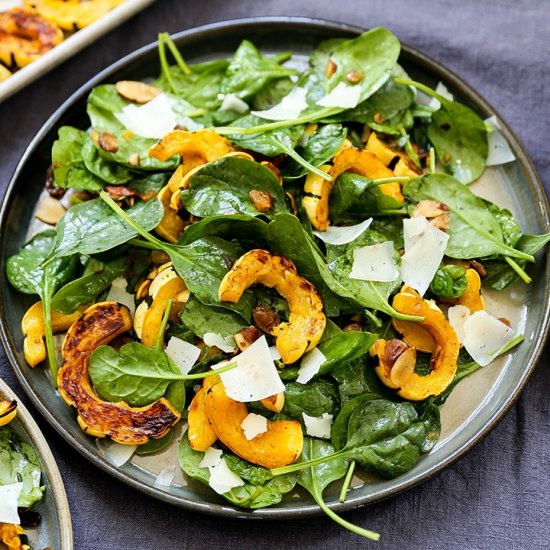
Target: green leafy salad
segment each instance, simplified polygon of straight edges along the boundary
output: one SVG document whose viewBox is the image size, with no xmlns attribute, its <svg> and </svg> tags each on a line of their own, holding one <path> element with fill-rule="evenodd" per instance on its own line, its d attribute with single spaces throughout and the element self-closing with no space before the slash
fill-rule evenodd
<svg viewBox="0 0 550 550">
<path fill-rule="evenodd" d="M 400 43 L 388 30 L 379 27 L 353 39 L 332 39 L 317 46 L 307 61 L 290 53 L 265 56 L 245 39 L 231 57 L 189 66 L 167 34 L 159 37 L 160 76 L 152 82 L 121 81 L 94 87 L 87 100 L 90 128 L 60 127 L 36 218 L 48 225 L 7 262 L 7 275 L 15 290 L 40 297 L 22 319 L 25 358 L 32 367 L 45 362 L 62 399 L 76 410 L 78 425 L 91 437 L 111 438 L 107 453 L 119 467 L 134 454 L 158 453 L 170 445 L 178 422 L 186 426 L 174 464 L 237 506 L 253 509 L 274 505 L 301 485 L 333 520 L 363 536 L 377 540 L 379 535 L 348 523 L 325 505 L 323 491 L 339 480 L 344 502 L 356 470 L 392 479 L 409 471 L 436 445 L 440 432 L 439 408 L 459 381 L 522 342 L 518 327 L 494 307 L 486 311 L 484 293 L 530 282 L 527 270 L 550 236 L 524 234 L 511 212 L 474 193 L 470 187 L 487 167 L 515 159 L 494 118 L 483 121 L 475 111 L 457 102 L 441 83 L 436 90 L 411 80 L 399 63 Z M 171 485 L 175 469 L 160 474 L 157 484 Z"/>
</svg>

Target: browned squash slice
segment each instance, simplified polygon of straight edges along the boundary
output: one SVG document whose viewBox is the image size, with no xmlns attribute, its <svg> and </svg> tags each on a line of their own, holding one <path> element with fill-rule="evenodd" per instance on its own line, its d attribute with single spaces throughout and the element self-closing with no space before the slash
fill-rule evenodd
<svg viewBox="0 0 550 550">
<path fill-rule="evenodd" d="M 296 421 L 289 421 L 283 420 L 272 422 L 268 420 L 266 432 L 257 436 L 251 440 L 246 439 L 241 424 L 248 415 L 247 407 L 242 403 L 233 400 L 227 396 L 221 382 L 212 386 L 207 392 L 204 405 L 210 424 L 220 441 L 238 456 L 252 463 L 268 468 L 275 468 L 285 466 L 294 462 L 301 454 L 303 446 L 303 436 L 300 424 Z"/>
<path fill-rule="evenodd" d="M 220 382 L 219 376 L 211 376 L 204 379 L 202 387 L 195 395 L 192 400 L 189 408 L 188 423 L 188 438 L 190 446 L 197 451 L 205 451 L 218 439 L 216 434 L 211 426 L 206 413 L 205 404 L 205 398 L 208 390 L 214 385 Z"/>
<path fill-rule="evenodd" d="M 314 348 L 322 336 L 326 323 L 322 301 L 316 289 L 311 283 L 299 275 L 292 261 L 285 257 L 258 248 L 248 252 L 236 261 L 232 268 L 225 276 L 220 285 L 219 292 L 219 301 L 238 302 L 245 290 L 253 284 L 261 284 L 274 289 L 288 301 L 290 312 L 288 321 L 273 327 L 272 333 L 276 338 L 276 345 L 284 364 L 294 363 L 306 352 Z"/>
<path fill-rule="evenodd" d="M 85 311 L 84 315 L 70 327 L 64 342 L 63 351 L 64 363 L 58 373 L 58 385 L 60 394 L 67 404 L 75 407 L 79 416 L 79 423 L 86 428 L 86 432 L 99 436 L 109 436 L 116 442 L 123 444 L 143 444 L 151 439 L 160 438 L 180 419 L 180 414 L 164 397 L 147 406 L 135 408 L 123 402 L 113 403 L 103 401 L 94 392 L 88 372 L 90 355 L 97 347 L 107 344 L 118 336 L 131 329 L 132 320 L 127 308 L 115 302 L 101 302 L 93 305 Z"/>
<path fill-rule="evenodd" d="M 14 399 L 13 401 L 6 400 L 0 402 L 0 427 L 9 424 L 15 417 L 17 413 L 17 403 Z"/>
<path fill-rule="evenodd" d="M 162 203 L 164 208 L 164 216 L 160 223 L 154 230 L 160 237 L 171 243 L 176 243 L 182 234 L 186 226 L 190 222 L 185 222 L 170 205 L 173 193 L 171 190 L 169 182 L 158 194 L 158 197 Z"/>
</svg>

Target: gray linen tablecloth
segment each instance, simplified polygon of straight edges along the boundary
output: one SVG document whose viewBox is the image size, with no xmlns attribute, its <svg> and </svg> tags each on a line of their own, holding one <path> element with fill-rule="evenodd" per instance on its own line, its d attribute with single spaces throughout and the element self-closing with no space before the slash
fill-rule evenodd
<svg viewBox="0 0 550 550">
<path fill-rule="evenodd" d="M 465 457 L 423 485 L 387 501 L 346 514 L 346 519 L 384 534 L 378 546 L 349 533 L 323 517 L 296 521 L 251 523 L 204 516 L 176 509 L 136 492 L 98 470 L 73 450 L 35 413 L 57 459 L 71 504 L 76 549 L 90 550 L 212 548 L 266 549 L 271 548 L 354 548 L 358 546 L 378 548 L 471 549 L 537 549 L 550 547 L 549 414 L 548 349 L 521 397 L 491 434 Z M 0 106 L 0 178 L 2 194 L 22 153 L 46 119 L 74 90 L 116 59 L 153 40 L 159 30 L 174 32 L 198 25 L 231 18 L 265 15 L 302 15 L 342 21 L 368 27 L 387 26 L 405 43 L 422 50 L 455 71 L 488 99 L 517 133 L 534 160 L 544 182 L 550 186 L 550 145 L 549 132 L 550 96 L 550 3 L 546 0 L 444 1 L 368 0 L 232 0 L 162 0 Z M 0 376 L 29 404 L 0 350 Z"/>
</svg>

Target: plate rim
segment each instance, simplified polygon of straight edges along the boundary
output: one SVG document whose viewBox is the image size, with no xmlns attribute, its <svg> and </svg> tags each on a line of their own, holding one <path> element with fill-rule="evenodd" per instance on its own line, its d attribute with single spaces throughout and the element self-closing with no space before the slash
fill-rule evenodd
<svg viewBox="0 0 550 550">
<path fill-rule="evenodd" d="M 3 301 L 4 290 L 0 287 L 0 337 L 10 364 L 25 392 L 50 425 L 74 448 L 94 465 L 128 485 L 148 495 L 170 504 L 192 511 L 227 517 L 254 519 L 289 519 L 322 514 L 315 503 L 302 505 L 297 509 L 277 509 L 267 508 L 251 511 L 240 509 L 230 504 L 219 504 L 191 501 L 160 490 L 153 486 L 147 485 L 115 467 L 103 457 L 92 453 L 73 436 L 71 431 L 64 426 L 49 409 L 44 398 L 35 393 L 16 357 L 12 338 L 8 330 Z M 330 507 L 338 512 L 350 510 L 394 496 L 423 482 L 445 469 L 466 454 L 489 434 L 517 400 L 540 359 L 549 334 L 550 312 L 549 308 L 550 292 L 550 254 L 547 254 L 543 273 L 546 280 L 546 291 L 544 297 L 544 313 L 537 334 L 538 338 L 521 376 L 508 397 L 475 436 L 449 454 L 435 465 L 408 481 L 403 481 L 369 496 L 358 496 L 350 498 L 344 503 L 331 503 Z M 502 132 L 516 153 L 519 168 L 523 172 L 531 193 L 538 201 L 545 230 L 550 231 L 550 209 L 547 196 L 541 179 L 526 149 L 510 127 L 491 104 L 471 86 L 446 66 L 416 49 L 402 43 L 401 56 L 416 63 L 457 89 L 466 100 L 488 116 L 497 115 Z M 0 214 L 0 242 L 4 242 L 6 219 L 20 173 L 44 137 L 70 108 L 86 97 L 90 89 L 156 48 L 159 42 L 155 41 L 141 47 L 111 64 L 86 82 L 67 98 L 52 114 L 28 145 L 11 178 L 3 199 Z M 263 25 L 298 26 L 327 29 L 334 33 L 359 34 L 366 30 L 359 26 L 317 18 L 289 16 L 268 16 L 233 19 L 211 23 L 190 28 L 170 35 L 176 42 L 200 35 L 221 35 L 237 28 L 244 29 Z"/>
<path fill-rule="evenodd" d="M 29 411 L 12 389 L 0 377 L 0 396 L 17 401 L 17 419 L 21 425 L 26 437 L 34 448 L 42 465 L 43 470 L 42 474 L 48 477 L 58 524 L 59 528 L 60 550 L 73 550 L 73 533 L 70 509 L 63 481 L 55 459 L 48 443 L 39 427 Z"/>
</svg>

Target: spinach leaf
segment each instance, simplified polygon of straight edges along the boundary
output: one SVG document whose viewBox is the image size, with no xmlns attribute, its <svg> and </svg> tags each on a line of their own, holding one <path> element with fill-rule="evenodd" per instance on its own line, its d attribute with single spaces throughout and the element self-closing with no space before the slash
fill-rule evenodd
<svg viewBox="0 0 550 550">
<path fill-rule="evenodd" d="M 491 256 L 497 254 L 533 261 L 532 256 L 505 244 L 501 225 L 499 221 L 487 206 L 484 200 L 477 196 L 467 187 L 452 177 L 444 174 L 430 174 L 413 180 L 404 186 L 403 191 L 404 195 L 411 200 L 418 201 L 424 199 L 442 202 L 449 208 L 451 223 L 447 233 L 450 237 L 445 253 L 449 257 L 461 259 L 467 259 Z"/>
<path fill-rule="evenodd" d="M 91 140 L 88 134 L 85 132 L 69 126 L 64 126 L 59 129 L 58 138 L 53 144 L 52 149 L 52 164 L 55 183 L 58 187 L 65 189 L 68 188 L 96 191 L 101 190 L 103 186 L 102 180 L 88 170 L 82 156 L 82 148 Z"/>
<path fill-rule="evenodd" d="M 331 414 L 335 416 L 339 408 L 339 399 L 337 390 L 334 384 L 327 380 L 317 379 L 304 384 L 293 382 L 286 384 L 284 406 L 281 412 L 285 415 L 298 421 L 304 426 L 303 413 L 315 417 L 320 417 L 325 413 Z"/>
<path fill-rule="evenodd" d="M 51 307 L 56 311 L 67 314 L 73 313 L 80 306 L 91 302 L 117 278 L 123 275 L 127 268 L 127 259 L 124 257 L 120 257 L 107 263 L 97 262 L 93 270 L 88 270 L 83 276 L 64 285 L 52 298 Z"/>
<path fill-rule="evenodd" d="M 208 216 L 203 219 L 188 226 L 177 243 L 181 245 L 186 245 L 191 243 L 202 237 L 220 237 L 229 241 L 236 238 L 240 244 L 248 249 L 257 248 L 267 248 L 267 224 L 262 220 L 253 216 L 238 214 L 232 215 L 226 214 L 224 215 Z"/>
<path fill-rule="evenodd" d="M 441 429 L 440 411 L 439 407 L 432 403 L 426 402 L 416 405 L 416 409 L 419 415 L 419 419 L 423 423 L 425 430 L 425 436 L 420 449 L 421 453 L 426 453 L 431 451 L 436 444 L 440 437 Z"/>
<path fill-rule="evenodd" d="M 337 178 L 329 197 L 329 211 L 332 222 L 336 224 L 362 221 L 373 215 L 383 214 L 385 210 L 399 209 L 403 206 L 399 201 L 383 193 L 380 189 L 378 183 L 371 179 L 349 172 L 345 172 Z"/>
<path fill-rule="evenodd" d="M 78 253 L 83 254 L 94 254 L 108 250 L 126 242 L 137 235 L 137 232 L 123 221 L 100 199 L 95 199 L 77 204 L 70 208 L 59 221 L 56 227 L 57 236 L 54 248 L 50 253 L 49 259 L 58 258 Z M 159 224 L 164 215 L 164 208 L 159 200 L 155 199 L 147 202 L 139 202 L 127 210 L 127 215 L 147 230 L 151 230 Z"/>
<path fill-rule="evenodd" d="M 296 148 L 296 152 L 305 160 L 313 166 L 318 167 L 332 159 L 343 143 L 347 134 L 347 129 L 339 124 L 326 124 L 320 126 L 316 132 L 311 135 L 304 146 L 300 146 Z M 281 172 L 285 180 L 297 179 L 307 174 L 309 169 L 291 159 Z"/>
<path fill-rule="evenodd" d="M 360 102 L 365 100 L 375 92 L 387 81 L 400 53 L 400 44 L 397 38 L 385 28 L 375 28 L 353 39 L 347 40 L 336 45 L 329 58 L 336 64 L 336 70 L 330 77 L 325 80 L 325 92 L 329 93 L 341 82 L 348 84 L 347 76 L 350 71 L 359 71 L 363 77 L 357 85 L 361 88 Z"/>
<path fill-rule="evenodd" d="M 217 60 L 209 62 L 190 66 L 190 73 L 184 73 L 178 65 L 169 66 L 167 73 L 163 73 L 153 84 L 168 92 L 172 92 L 184 98 L 190 103 L 196 107 L 211 110 L 217 109 L 221 105 L 221 101 L 218 96 L 221 92 L 221 85 L 229 64 L 228 60 Z"/>
<path fill-rule="evenodd" d="M 244 39 L 236 51 L 227 68 L 225 76 L 221 84 L 221 92 L 227 94 L 233 94 L 242 99 L 249 98 L 258 92 L 268 83 L 273 80 L 296 74 L 295 70 L 281 66 L 276 58 L 268 58 L 261 55 L 253 44 L 247 40 Z"/>
<path fill-rule="evenodd" d="M 429 291 L 436 296 L 443 298 L 457 298 L 463 295 L 466 290 L 468 283 L 466 277 L 466 270 L 461 266 L 449 264 L 450 265 L 441 265 L 438 269 L 429 287 Z"/>
<path fill-rule="evenodd" d="M 187 188 L 181 193 L 182 201 L 189 212 L 194 215 L 202 217 L 206 216 L 230 214 L 244 214 L 252 216 L 268 215 L 268 213 L 259 211 L 255 208 L 254 203 L 250 197 L 251 191 L 262 191 L 269 194 L 273 202 L 273 206 L 270 212 L 287 211 L 285 196 L 284 190 L 271 170 L 254 161 L 236 157 L 225 157 L 213 162 L 207 163 L 202 167 L 189 179 Z"/>
<path fill-rule="evenodd" d="M 340 400 L 343 406 L 357 396 L 367 393 L 373 393 L 381 395 L 386 395 L 383 387 L 373 369 L 367 367 L 366 355 L 344 363 L 331 370 L 330 375 L 334 378 L 338 385 Z"/>
<path fill-rule="evenodd" d="M 508 209 L 501 208 L 487 200 L 483 200 L 489 212 L 490 211 L 500 224 L 504 243 L 509 246 L 515 247 L 522 235 L 521 225 L 516 221 L 512 213 Z"/>
<path fill-rule="evenodd" d="M 99 132 L 119 132 L 125 128 L 112 113 L 123 111 L 121 110 L 126 106 L 132 103 L 124 98 L 116 91 L 115 85 L 109 84 L 95 86 L 90 93 L 87 100 L 87 113 L 91 122 L 91 127 L 95 129 Z"/>
<path fill-rule="evenodd" d="M 144 444 L 138 446 L 135 452 L 139 456 L 143 456 L 148 455 L 159 452 L 167 447 L 172 442 L 174 435 L 174 428 L 171 428 L 163 437 L 156 439 L 152 439 Z"/>
<path fill-rule="evenodd" d="M 9 426 L 2 426 L 0 430 L 0 485 L 7 485 L 22 482 L 23 486 L 18 501 L 18 507 L 29 508 L 35 503 L 42 499 L 45 487 L 41 486 L 42 470 L 35 451 L 31 444 L 25 441 Z"/>
<path fill-rule="evenodd" d="M 243 329 L 248 325 L 239 314 L 224 308 L 206 305 L 191 296 L 180 316 L 182 321 L 193 333 L 201 338 L 207 333 L 214 333 L 219 334 L 224 338 L 231 336 L 232 337 Z"/>
<path fill-rule="evenodd" d="M 379 540 L 380 535 L 371 531 L 361 528 L 348 522 L 339 516 L 329 508 L 325 503 L 322 495 L 325 488 L 331 483 L 345 476 L 348 468 L 348 461 L 344 458 L 337 458 L 327 462 L 323 462 L 302 471 L 297 482 L 306 489 L 312 496 L 321 509 L 332 519 L 337 523 L 349 530 L 364 537 L 374 540 Z M 302 455 L 305 460 L 320 459 L 334 454 L 334 447 L 328 442 L 310 438 L 305 438 L 303 451 Z"/>
<path fill-rule="evenodd" d="M 289 77 L 283 77 L 271 82 L 269 86 L 265 86 L 250 99 L 250 105 L 252 110 L 258 110 L 256 111 L 266 110 L 278 104 L 291 90 L 295 85 Z"/>
<path fill-rule="evenodd" d="M 298 474 L 289 474 L 282 476 L 274 476 L 266 469 L 249 463 L 229 453 L 224 453 L 223 457 L 230 469 L 245 481 L 244 486 L 235 488 L 221 496 L 229 501 L 242 507 L 253 509 L 261 508 L 279 503 L 284 495 L 293 489 L 298 478 Z M 210 475 L 208 468 L 203 468 L 199 466 L 204 456 L 204 452 L 196 451 L 189 445 L 187 431 L 182 438 L 179 450 L 179 464 L 183 471 L 190 477 L 208 485 Z"/>
<path fill-rule="evenodd" d="M 127 168 L 118 164 L 108 161 L 101 157 L 98 150 L 90 137 L 86 134 L 87 137 L 84 142 L 81 152 L 82 159 L 87 170 L 102 181 L 114 185 L 118 185 L 126 183 L 133 178 L 132 172 Z"/>
<path fill-rule="evenodd" d="M 492 260 L 483 263 L 487 271 L 487 275 L 483 280 L 483 284 L 499 291 L 508 287 L 519 280 L 520 276 L 507 262 L 500 260 Z M 517 249 L 528 254 L 533 255 L 543 249 L 550 240 L 550 233 L 540 235 L 534 235 L 526 234 L 522 235 L 516 245 Z M 526 266 L 526 261 L 520 260 L 516 263 L 522 268 Z"/>
</svg>

